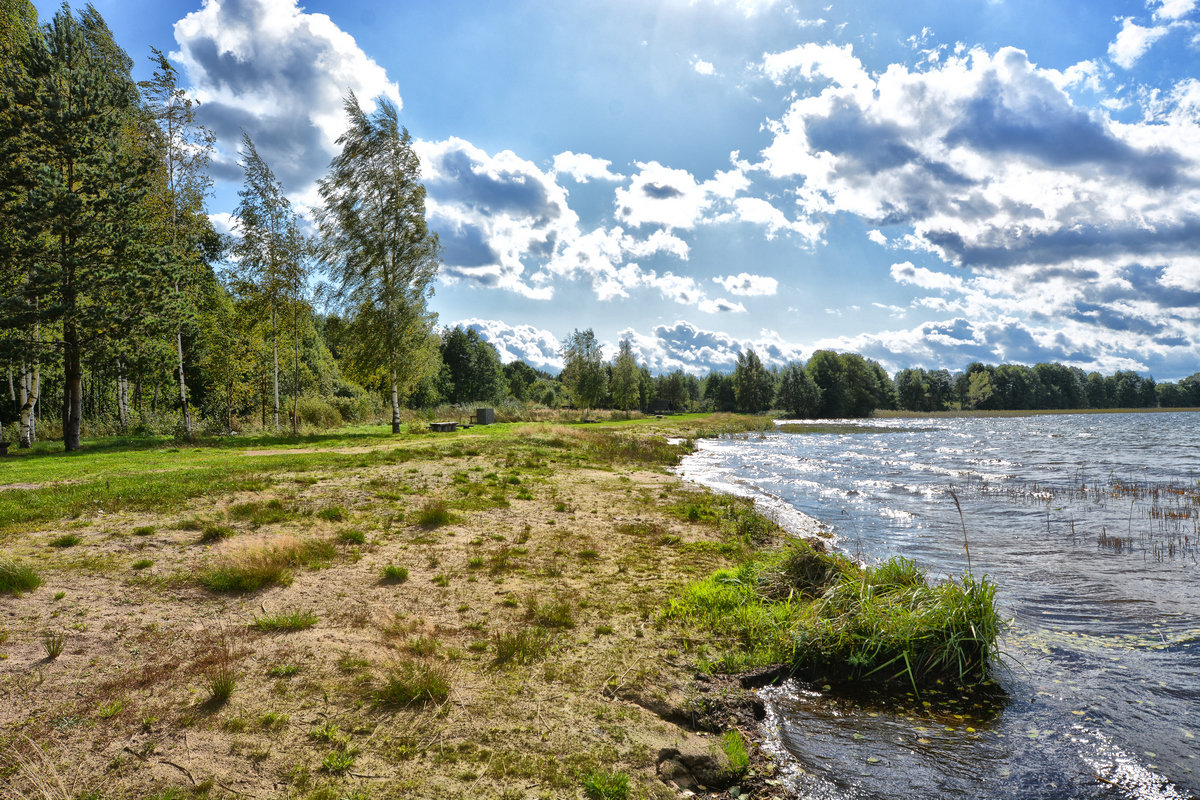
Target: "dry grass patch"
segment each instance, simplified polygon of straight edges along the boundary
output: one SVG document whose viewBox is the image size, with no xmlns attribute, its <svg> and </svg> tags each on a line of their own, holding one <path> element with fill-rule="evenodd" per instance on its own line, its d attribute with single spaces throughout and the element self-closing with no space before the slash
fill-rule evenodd
<svg viewBox="0 0 1200 800">
<path fill-rule="evenodd" d="M 216 563 L 201 573 L 198 580 L 205 587 L 216 592 L 251 592 L 275 585 L 287 586 L 292 583 L 294 569 L 300 567 L 318 568 L 329 564 L 337 556 L 336 546 L 324 539 L 301 539 L 291 536 L 281 536 L 270 540 L 247 543 L 224 552 L 216 558 Z"/>
</svg>

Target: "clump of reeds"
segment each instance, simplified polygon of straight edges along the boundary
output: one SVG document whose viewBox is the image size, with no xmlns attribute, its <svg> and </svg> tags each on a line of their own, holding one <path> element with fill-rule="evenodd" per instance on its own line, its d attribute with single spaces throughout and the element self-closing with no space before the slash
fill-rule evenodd
<svg viewBox="0 0 1200 800">
<path fill-rule="evenodd" d="M 211 647 L 203 662 L 202 671 L 204 681 L 209 693 L 208 702 L 213 705 L 220 705 L 226 702 L 235 690 L 238 676 L 237 667 L 238 655 L 235 644 L 228 631 L 222 630 L 211 643 Z"/>
<path fill-rule="evenodd" d="M 1001 622 L 994 605 L 994 584 L 971 576 L 930 585 L 923 570 L 907 559 L 895 558 L 874 566 L 859 566 L 842 555 L 824 553 L 800 543 L 762 554 L 733 569 L 722 570 L 685 588 L 668 606 L 666 617 L 707 629 L 728 645 L 710 664 L 723 672 L 786 663 L 798 670 L 813 670 L 850 680 L 902 681 L 916 688 L 942 679 L 965 685 L 985 682 L 996 656 Z"/>
</svg>

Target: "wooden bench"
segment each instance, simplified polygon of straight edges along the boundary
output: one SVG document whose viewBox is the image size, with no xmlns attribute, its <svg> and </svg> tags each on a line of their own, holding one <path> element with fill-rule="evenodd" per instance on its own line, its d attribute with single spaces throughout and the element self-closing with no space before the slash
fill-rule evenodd
<svg viewBox="0 0 1200 800">
<path fill-rule="evenodd" d="M 457 422 L 432 422 L 430 425 L 430 429 L 434 432 L 452 432 L 456 431 L 458 424 Z"/>
</svg>

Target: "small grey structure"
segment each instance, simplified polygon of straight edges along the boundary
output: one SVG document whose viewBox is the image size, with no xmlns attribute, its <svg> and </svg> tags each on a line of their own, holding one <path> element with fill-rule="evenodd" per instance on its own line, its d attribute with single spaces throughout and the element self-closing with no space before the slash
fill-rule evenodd
<svg viewBox="0 0 1200 800">
<path fill-rule="evenodd" d="M 476 415 L 476 425 L 490 425 L 495 423 L 495 417 L 494 408 L 477 408 Z"/>
</svg>

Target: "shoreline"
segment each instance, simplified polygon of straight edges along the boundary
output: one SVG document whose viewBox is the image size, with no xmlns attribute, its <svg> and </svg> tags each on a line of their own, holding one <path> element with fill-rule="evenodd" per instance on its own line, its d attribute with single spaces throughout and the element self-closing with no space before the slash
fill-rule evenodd
<svg viewBox="0 0 1200 800">
<path fill-rule="evenodd" d="M 719 681 L 697 680 L 691 659 L 695 638 L 659 617 L 674 588 L 729 563 L 712 522 L 682 518 L 676 507 L 703 490 L 669 471 L 685 448 L 665 444 L 666 436 L 688 439 L 762 425 L 762 419 L 708 416 L 594 426 L 517 424 L 448 435 L 409 435 L 345 453 L 299 450 L 288 460 L 249 455 L 250 442 L 225 454 L 185 450 L 168 456 L 179 464 L 139 479 L 168 498 L 155 508 L 112 487 L 98 512 L 17 524 L 0 534 L 0 557 L 34 566 L 45 583 L 33 591 L 0 595 L 0 690 L 19 699 L 0 712 L 0 752 L 44 759 L 78 790 L 102 784 L 107 796 L 138 798 L 173 786 L 185 797 L 436 797 L 462 794 L 498 798 L 571 796 L 597 772 L 621 773 L 645 797 L 679 797 L 681 787 L 725 782 L 730 765 L 717 735 L 687 729 L 702 717 L 703 698 L 728 695 Z M 287 582 L 248 592 L 213 592 L 196 582 L 210 567 L 289 541 L 331 543 L 317 563 L 296 563 Z M 169 492 L 196 465 L 226 457 L 248 471 L 239 487 L 220 487 L 177 500 Z M 445 676 L 446 694 L 394 704 L 382 694 L 406 669 Z M 745 796 L 785 796 L 781 787 L 768 785 L 773 764 L 751 745 L 750 775 L 737 783 Z M 209 697 L 214 653 L 229 652 L 238 680 L 227 701 Z M 257 627 L 295 611 L 316 618 L 308 627 L 263 633 Z M 66 502 L 50 487 L 5 491 L 6 501 Z M 441 498 L 450 519 L 433 526 L 418 521 Z M 48 630 L 64 636 L 62 654 L 50 659 L 42 647 Z M 401 584 L 379 578 L 389 563 L 406 568 Z M 753 700 L 730 713 L 745 726 L 754 714 Z M 97 450 L 95 474 L 119 484 Z M 27 482 L 37 465 L 28 460 L 13 482 Z M 209 528 L 230 534 L 202 545 Z"/>
</svg>

